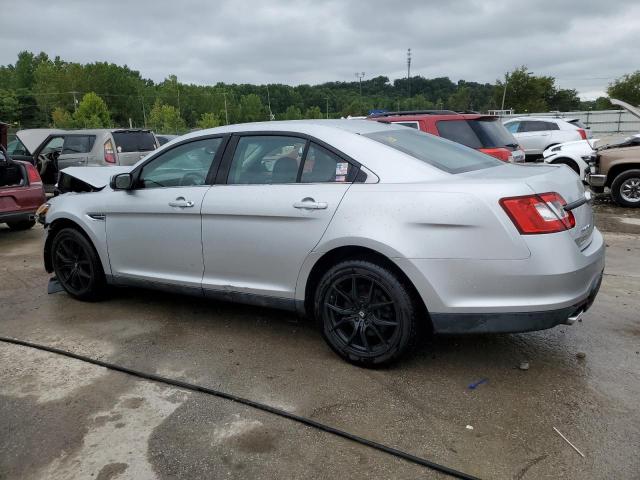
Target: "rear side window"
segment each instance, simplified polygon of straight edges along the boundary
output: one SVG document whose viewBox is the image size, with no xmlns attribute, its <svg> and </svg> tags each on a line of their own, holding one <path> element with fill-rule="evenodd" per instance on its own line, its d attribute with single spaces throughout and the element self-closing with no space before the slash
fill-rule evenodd
<svg viewBox="0 0 640 480">
<path fill-rule="evenodd" d="M 460 173 L 503 165 L 504 163 L 488 155 L 470 149 L 460 144 L 445 140 L 441 138 L 411 129 L 393 129 L 362 135 L 411 156 L 448 173 Z"/>
<path fill-rule="evenodd" d="M 578 119 L 572 119 L 574 120 L 569 120 L 569 123 L 579 128 L 586 129 L 588 128 Z"/>
<path fill-rule="evenodd" d="M 117 132 L 113 132 L 113 136 L 116 144 L 117 153 L 137 152 L 151 151 L 156 148 L 155 136 L 149 131 L 119 131 Z"/>
<path fill-rule="evenodd" d="M 483 147 L 482 143 L 475 132 L 467 121 L 461 120 L 457 121 L 438 121 L 436 124 L 440 136 L 447 139 L 464 145 L 474 149 L 481 148 Z"/>
<path fill-rule="evenodd" d="M 520 122 L 515 121 L 517 122 L 511 122 L 507 123 L 504 125 L 507 130 L 512 133 L 517 133 L 519 129 L 520 123 Z"/>
<path fill-rule="evenodd" d="M 540 121 L 523 121 L 520 125 L 519 132 L 534 132 L 554 130 L 559 130 L 558 125 L 552 122 Z"/>
<path fill-rule="evenodd" d="M 318 145 L 311 143 L 305 158 L 301 179 L 301 183 L 308 183 L 347 182 L 352 183 L 357 169 L 343 159 L 326 149 Z"/>
<path fill-rule="evenodd" d="M 64 138 L 64 141 L 61 154 L 66 154 L 87 153 L 91 151 L 93 147 L 96 137 L 92 135 L 69 135 Z"/>
</svg>

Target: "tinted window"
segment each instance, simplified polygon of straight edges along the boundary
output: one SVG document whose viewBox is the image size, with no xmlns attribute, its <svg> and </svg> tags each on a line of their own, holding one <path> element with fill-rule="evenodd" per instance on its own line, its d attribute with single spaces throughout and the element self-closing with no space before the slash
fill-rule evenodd
<svg viewBox="0 0 640 480">
<path fill-rule="evenodd" d="M 438 121 L 436 124 L 440 136 L 447 139 L 467 146 L 475 149 L 483 147 L 482 143 L 475 132 L 467 121 L 460 120 L 458 121 Z"/>
<path fill-rule="evenodd" d="M 558 126 L 555 123 L 542 121 L 522 121 L 520 127 L 519 132 L 535 132 L 553 130 L 558 130 Z"/>
<path fill-rule="evenodd" d="M 48 142 L 43 148 L 40 153 L 41 155 L 45 155 L 54 151 L 60 151 L 62 148 L 64 140 L 63 137 L 54 137 L 48 141 Z"/>
<path fill-rule="evenodd" d="M 485 119 L 469 120 L 468 123 L 477 135 L 484 148 L 491 148 L 518 145 L 512 134 L 506 129 L 498 119 L 490 118 Z"/>
<path fill-rule="evenodd" d="M 96 137 L 91 135 L 71 135 L 65 137 L 63 146 L 61 154 L 87 153 L 91 151 Z"/>
<path fill-rule="evenodd" d="M 341 182 L 351 182 L 355 173 L 355 167 L 333 153 L 322 147 L 311 143 L 306 156 L 301 177 L 301 182 L 306 183 Z"/>
<path fill-rule="evenodd" d="M 151 132 L 145 131 L 119 131 L 117 132 L 113 132 L 113 136 L 116 144 L 117 153 L 152 151 L 156 148 L 155 137 Z"/>
<path fill-rule="evenodd" d="M 574 120 L 569 120 L 568 122 L 575 126 L 579 128 L 585 129 L 589 129 L 578 119 L 572 119 Z"/>
<path fill-rule="evenodd" d="M 412 156 L 446 172 L 453 173 L 459 173 L 501 165 L 505 163 L 487 155 L 470 149 L 460 144 L 451 142 L 419 131 L 408 129 L 399 129 L 376 132 L 364 135 L 376 141 Z"/>
<path fill-rule="evenodd" d="M 206 178 L 219 148 L 222 142 L 222 138 L 214 138 L 200 140 L 180 145 L 161 154 L 143 167 L 140 177 L 139 188 L 152 188 L 202 185 L 206 183 Z"/>
<path fill-rule="evenodd" d="M 228 184 L 272 184 L 295 183 L 305 147 L 306 140 L 294 137 L 276 136 L 244 136 L 239 139 L 228 176 Z"/>
</svg>

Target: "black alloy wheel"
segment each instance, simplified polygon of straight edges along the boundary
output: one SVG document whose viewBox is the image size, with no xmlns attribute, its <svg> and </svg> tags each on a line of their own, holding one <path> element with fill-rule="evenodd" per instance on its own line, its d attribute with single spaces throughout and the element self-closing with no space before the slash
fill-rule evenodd
<svg viewBox="0 0 640 480">
<path fill-rule="evenodd" d="M 67 293 L 78 299 L 85 300 L 97 300 L 104 291 L 105 285 L 104 274 L 98 256 L 89 240 L 80 232 L 71 228 L 66 228 L 59 231 L 53 239 L 51 251 L 53 268 L 58 280 Z"/>
<path fill-rule="evenodd" d="M 374 366 L 386 364 L 396 360 L 410 349 L 416 337 L 416 324 L 414 304 L 407 289 L 392 271 L 374 263 L 360 260 L 350 260 L 335 266 L 326 273 L 319 285 L 316 297 L 316 317 L 321 320 L 324 337 L 334 351 L 350 362 L 363 366 Z"/>
</svg>

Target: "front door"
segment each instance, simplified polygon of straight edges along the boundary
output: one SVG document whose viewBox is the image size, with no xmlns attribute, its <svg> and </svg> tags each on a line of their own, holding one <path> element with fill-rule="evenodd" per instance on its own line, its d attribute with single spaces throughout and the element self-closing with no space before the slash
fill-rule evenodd
<svg viewBox="0 0 640 480">
<path fill-rule="evenodd" d="M 144 282 L 149 281 L 162 284 L 179 285 L 200 290 L 203 270 L 201 224 L 200 211 L 203 199 L 208 189 L 211 172 L 216 166 L 222 150 L 223 139 L 219 137 L 196 140 L 178 145 L 162 153 L 143 165 L 134 189 L 110 192 L 105 198 L 107 242 L 112 273 L 118 283 Z"/>
<path fill-rule="evenodd" d="M 293 301 L 297 277 L 303 262 L 320 240 L 337 208 L 353 179 L 355 168 L 335 153 L 304 139 L 284 135 L 240 136 L 230 165 L 226 184 L 216 184 L 207 192 L 202 206 L 203 228 L 203 249 L 205 268 L 202 285 L 206 292 L 220 292 L 258 295 Z"/>
</svg>

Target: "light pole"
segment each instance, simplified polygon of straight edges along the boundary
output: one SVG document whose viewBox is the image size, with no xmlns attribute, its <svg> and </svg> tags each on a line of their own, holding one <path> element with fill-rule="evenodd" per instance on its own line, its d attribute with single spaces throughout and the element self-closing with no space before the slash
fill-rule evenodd
<svg viewBox="0 0 640 480">
<path fill-rule="evenodd" d="M 410 82 L 411 80 L 410 74 L 411 60 L 411 48 L 408 48 L 407 53 L 407 86 L 408 98 L 412 97 L 411 96 Z"/>
</svg>

